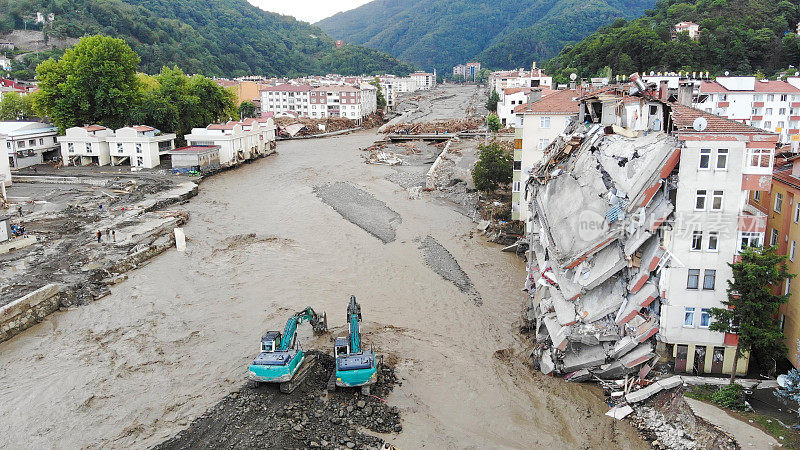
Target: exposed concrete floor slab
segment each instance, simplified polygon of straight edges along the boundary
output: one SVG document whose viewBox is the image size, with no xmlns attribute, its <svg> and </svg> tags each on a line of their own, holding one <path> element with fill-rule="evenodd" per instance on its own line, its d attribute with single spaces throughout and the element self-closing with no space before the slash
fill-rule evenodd
<svg viewBox="0 0 800 450">
<path fill-rule="evenodd" d="M 685 399 L 692 409 L 695 414 L 717 426 L 734 437 L 739 444 L 744 449 L 770 450 L 779 446 L 779 442 L 771 436 L 758 428 L 733 417 L 723 410 L 717 407 L 704 402 L 687 397 Z"/>
</svg>

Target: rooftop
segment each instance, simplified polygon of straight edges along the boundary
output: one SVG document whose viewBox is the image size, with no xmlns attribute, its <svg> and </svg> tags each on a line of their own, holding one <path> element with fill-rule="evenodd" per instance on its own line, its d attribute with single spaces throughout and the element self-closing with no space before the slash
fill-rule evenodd
<svg viewBox="0 0 800 450">
<path fill-rule="evenodd" d="M 196 145 L 176 148 L 171 152 L 205 152 L 219 149 L 221 147 L 218 145 L 207 145 L 205 146 Z"/>
<path fill-rule="evenodd" d="M 770 80 L 756 80 L 753 89 L 746 89 L 736 90 L 728 89 L 717 81 L 706 81 L 701 84 L 700 89 L 700 93 L 729 93 L 744 92 L 767 93 L 798 93 L 800 90 L 786 81 Z"/>
<path fill-rule="evenodd" d="M 312 90 L 311 86 L 305 85 L 282 84 L 275 86 L 267 87 L 260 90 L 263 91 L 286 92 L 307 92 Z"/>
<path fill-rule="evenodd" d="M 578 114 L 579 110 L 579 103 L 577 100 L 581 92 L 577 90 L 560 90 L 545 96 L 540 100 L 536 102 L 517 106 L 514 110 L 515 113 L 522 114 L 539 114 L 544 113 L 567 114 Z"/>
<path fill-rule="evenodd" d="M 746 133 L 775 134 L 764 130 L 741 123 L 694 108 L 675 103 L 671 103 L 673 121 L 678 132 L 680 130 L 694 132 L 694 121 L 699 117 L 705 117 L 707 126 L 703 133 Z"/>
</svg>

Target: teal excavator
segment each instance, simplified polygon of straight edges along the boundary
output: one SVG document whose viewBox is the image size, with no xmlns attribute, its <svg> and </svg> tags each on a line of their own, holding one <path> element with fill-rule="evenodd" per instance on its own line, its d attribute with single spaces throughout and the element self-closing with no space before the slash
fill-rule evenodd
<svg viewBox="0 0 800 450">
<path fill-rule="evenodd" d="M 374 352 L 362 349 L 360 324 L 361 320 L 361 309 L 355 296 L 351 296 L 347 311 L 347 319 L 349 326 L 349 334 L 348 338 L 340 337 L 335 338 L 334 347 L 334 352 L 336 363 L 336 369 L 334 375 L 336 383 L 329 383 L 330 390 L 340 387 L 361 387 L 362 394 L 368 395 L 370 387 L 376 382 L 378 361 Z"/>
<path fill-rule="evenodd" d="M 319 316 L 312 308 L 309 307 L 292 315 L 287 322 L 283 334 L 277 331 L 268 331 L 261 339 L 260 353 L 249 367 L 249 378 L 255 382 L 280 383 L 280 391 L 286 393 L 291 393 L 301 384 L 316 361 L 316 355 L 309 355 L 297 346 L 296 339 L 297 326 L 306 321 L 310 323 L 315 333 L 324 333 L 327 329 L 327 320 L 325 315 Z"/>
</svg>

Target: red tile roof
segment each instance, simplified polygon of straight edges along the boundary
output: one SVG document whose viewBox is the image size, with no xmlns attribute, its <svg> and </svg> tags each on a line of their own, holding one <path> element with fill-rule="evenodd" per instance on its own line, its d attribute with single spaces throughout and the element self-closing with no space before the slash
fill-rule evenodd
<svg viewBox="0 0 800 450">
<path fill-rule="evenodd" d="M 87 126 L 83 127 L 86 131 L 91 132 L 97 131 L 104 130 L 107 128 L 99 125 L 90 125 L 92 126 Z"/>
<path fill-rule="evenodd" d="M 776 166 L 773 170 L 773 179 L 793 187 L 800 190 L 800 179 L 792 175 L 792 165 L 799 162 L 790 162 L 779 166 L 781 167 Z"/>
<path fill-rule="evenodd" d="M 717 81 L 711 81 L 703 82 L 700 87 L 700 93 L 729 93 L 744 92 L 767 93 L 795 93 L 800 92 L 800 90 L 787 82 L 774 80 L 764 81 L 756 80 L 755 85 L 753 90 L 730 90 L 726 88 Z"/>
<path fill-rule="evenodd" d="M 144 132 L 155 131 L 154 127 L 153 129 L 152 127 L 139 125 L 140 126 L 134 126 L 130 127 L 132 128 L 139 132 Z"/>
<path fill-rule="evenodd" d="M 262 91 L 288 92 L 307 92 L 313 89 L 310 87 L 312 86 L 304 85 L 281 84 L 281 85 L 263 88 Z"/>
<path fill-rule="evenodd" d="M 560 114 L 577 114 L 579 111 L 579 103 L 577 99 L 580 95 L 578 90 L 564 90 L 556 91 L 544 97 L 540 100 L 531 104 L 526 104 L 520 105 L 514 108 L 514 112 L 524 114 L 528 113 L 539 114 L 549 113 Z"/>
<path fill-rule="evenodd" d="M 212 130 L 229 130 L 233 129 L 236 124 L 235 122 L 228 122 L 230 123 L 220 124 L 212 124 L 207 127 L 207 129 Z"/>
<path fill-rule="evenodd" d="M 670 103 L 672 110 L 672 116 L 675 127 L 680 131 L 693 131 L 694 120 L 699 117 L 706 117 L 707 126 L 703 133 L 722 133 L 775 134 L 770 132 L 744 124 L 716 115 L 694 108 L 675 103 Z"/>
</svg>

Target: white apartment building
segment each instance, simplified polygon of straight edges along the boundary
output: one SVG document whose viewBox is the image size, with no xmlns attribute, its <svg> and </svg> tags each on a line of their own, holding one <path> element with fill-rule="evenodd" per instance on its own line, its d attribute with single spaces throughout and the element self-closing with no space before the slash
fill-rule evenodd
<svg viewBox="0 0 800 450">
<path fill-rule="evenodd" d="M 409 77 L 416 86 L 416 90 L 428 90 L 433 89 L 436 85 L 436 72 L 434 69 L 434 73 L 420 72 L 415 72 L 409 75 Z"/>
<path fill-rule="evenodd" d="M 7 187 L 12 184 L 12 178 L 10 168 L 10 163 L 9 158 L 4 157 L 0 157 L 0 177 L 3 183 Z"/>
<path fill-rule="evenodd" d="M 361 101 L 361 110 L 362 118 L 374 114 L 377 110 L 377 96 L 378 88 L 368 83 L 360 83 Z"/>
<path fill-rule="evenodd" d="M 68 128 L 64 136 L 58 136 L 57 139 L 61 146 L 61 152 L 62 160 L 65 166 L 71 165 L 82 166 L 95 164 L 101 166 L 110 164 L 111 160 L 109 146 L 107 138 L 113 136 L 113 132 L 105 127 L 98 125 L 93 125 L 89 126 Z"/>
<path fill-rule="evenodd" d="M 160 156 L 174 149 L 174 142 L 176 135 L 171 133 L 163 134 L 158 130 L 148 126 L 138 125 L 118 129 L 111 135 L 106 138 L 111 156 L 110 164 L 115 166 L 125 164 L 140 168 L 153 168 L 160 165 Z"/>
<path fill-rule="evenodd" d="M 274 152 L 276 145 L 276 127 L 274 121 L 271 117 L 262 117 L 260 118 L 251 118 L 245 119 L 240 122 L 244 132 L 248 137 L 248 145 L 252 157 L 259 157 L 268 155 Z"/>
<path fill-rule="evenodd" d="M 524 87 L 520 88 L 506 88 L 500 95 L 500 100 L 497 105 L 497 114 L 501 121 L 503 127 L 518 126 L 517 122 L 518 118 L 514 112 L 515 108 L 529 102 L 529 97 L 533 88 Z M 542 97 L 547 94 L 542 90 L 538 90 Z"/>
<path fill-rule="evenodd" d="M 262 112 L 272 112 L 277 115 L 283 113 L 294 113 L 300 116 L 311 117 L 310 98 L 310 93 L 313 87 L 306 85 L 283 84 L 265 88 L 260 91 L 261 95 L 261 108 Z"/>
<path fill-rule="evenodd" d="M 11 169 L 23 168 L 48 161 L 59 156 L 59 148 L 56 138 L 58 133 L 57 128 L 50 124 L 38 122 L 0 122 L 0 146 L 7 151 L 7 161 Z"/>
<path fill-rule="evenodd" d="M 250 149 L 248 146 L 248 139 L 245 134 L 242 124 L 235 122 L 229 122 L 224 124 L 211 124 L 204 128 L 193 128 L 191 133 L 184 136 L 187 142 L 189 147 L 219 146 L 219 162 L 222 167 L 237 165 L 250 157 Z"/>
<path fill-rule="evenodd" d="M 677 38 L 676 33 L 687 33 L 690 39 L 695 40 L 699 39 L 700 32 L 699 31 L 699 25 L 693 22 L 685 21 L 677 23 L 674 27 L 674 31 L 673 38 Z"/>
<path fill-rule="evenodd" d="M 787 81 L 759 80 L 754 77 L 719 77 L 714 81 L 707 81 L 702 83 L 694 106 L 705 111 L 748 125 L 778 134 L 780 142 L 787 143 L 800 137 L 800 78 L 791 78 Z"/>
<path fill-rule="evenodd" d="M 531 232 L 528 217 L 528 209 L 529 199 L 525 194 L 525 189 L 531 169 L 536 165 L 540 163 L 545 149 L 557 137 L 562 134 L 569 124 L 576 120 L 579 109 L 579 104 L 577 98 L 580 94 L 575 90 L 555 91 L 543 98 L 532 97 L 529 102 L 516 106 L 514 113 L 516 117 L 514 148 L 514 168 L 512 186 L 512 220 L 520 220 L 525 223 L 527 232 Z M 534 91 L 540 94 L 541 90 Z"/>
<path fill-rule="evenodd" d="M 674 224 L 664 235 L 664 244 L 673 261 L 662 272 L 659 288 L 662 292 L 660 332 L 663 342 L 672 345 L 676 371 L 730 373 L 738 335 L 709 331 L 709 308 L 723 306 L 721 302 L 727 299 L 727 280 L 733 276 L 728 264 L 736 261 L 744 245 L 761 245 L 764 241 L 767 216 L 748 203 L 750 191 L 770 191 L 773 157 L 779 135 L 722 118 L 709 115 L 692 108 L 673 108 L 677 139 L 681 142 Z M 746 373 L 747 361 L 740 360 L 737 373 Z"/>
<path fill-rule="evenodd" d="M 396 103 L 397 90 L 396 89 L 396 77 L 392 76 L 381 76 L 379 83 L 380 88 L 386 102 L 386 106 L 387 110 L 394 110 Z"/>
<path fill-rule="evenodd" d="M 519 69 L 515 71 L 505 71 L 493 72 L 489 77 L 489 83 L 490 89 L 495 91 L 501 94 L 507 88 L 516 88 L 527 87 L 531 88 L 542 87 L 552 88 L 552 77 L 546 75 L 543 70 L 535 68 L 534 62 L 532 70 L 527 71 L 523 69 Z"/>
</svg>

